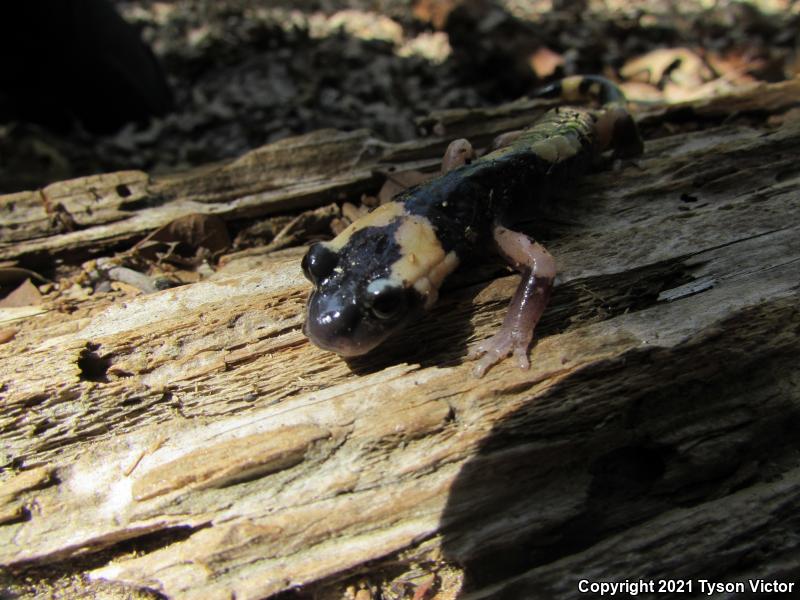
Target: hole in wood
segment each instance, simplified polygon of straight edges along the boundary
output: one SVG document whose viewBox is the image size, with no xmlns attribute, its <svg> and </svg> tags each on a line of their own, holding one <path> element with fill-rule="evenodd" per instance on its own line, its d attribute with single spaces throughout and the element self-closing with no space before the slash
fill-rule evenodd
<svg viewBox="0 0 800 600">
<path fill-rule="evenodd" d="M 80 370 L 80 378 L 85 381 L 104 382 L 108 382 L 107 372 L 112 363 L 109 357 L 101 357 L 97 352 L 100 346 L 90 343 L 81 351 L 77 363 Z"/>
</svg>

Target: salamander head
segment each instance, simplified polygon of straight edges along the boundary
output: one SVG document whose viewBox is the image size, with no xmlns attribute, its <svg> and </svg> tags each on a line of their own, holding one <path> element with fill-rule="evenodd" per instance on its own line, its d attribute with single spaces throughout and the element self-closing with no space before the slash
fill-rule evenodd
<svg viewBox="0 0 800 600">
<path fill-rule="evenodd" d="M 345 356 L 361 355 L 376 347 L 394 331 L 402 327 L 424 304 L 422 296 L 413 288 L 391 277 L 389 268 L 396 250 L 386 243 L 386 233 L 374 232 L 377 236 L 346 247 L 337 252 L 324 243 L 313 244 L 302 261 L 303 272 L 315 287 L 309 299 L 304 332 L 315 345 Z"/>
<path fill-rule="evenodd" d="M 302 270 L 314 287 L 308 302 L 304 332 L 315 345 L 345 356 L 354 356 L 367 353 L 435 302 L 441 280 L 458 264 L 453 254 L 445 254 L 430 223 L 424 218 L 405 214 L 401 208 L 390 203 L 382 206 L 349 227 L 332 241 L 314 244 L 303 258 Z"/>
</svg>

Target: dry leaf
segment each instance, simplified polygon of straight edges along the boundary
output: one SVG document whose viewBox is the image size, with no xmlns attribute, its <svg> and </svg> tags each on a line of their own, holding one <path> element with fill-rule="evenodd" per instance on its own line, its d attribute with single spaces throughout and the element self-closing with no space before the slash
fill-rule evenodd
<svg viewBox="0 0 800 600">
<path fill-rule="evenodd" d="M 667 78 L 679 86 L 688 87 L 701 84 L 713 78 L 713 74 L 702 58 L 689 48 L 677 47 L 679 48 L 660 48 L 626 62 L 620 71 L 621 76 L 626 79 L 661 86 L 665 84 Z"/>
<path fill-rule="evenodd" d="M 110 285 L 111 289 L 122 292 L 129 296 L 137 296 L 142 294 L 142 290 L 134 286 L 121 281 L 112 281 Z"/>
<path fill-rule="evenodd" d="M 306 210 L 286 224 L 283 228 L 267 246 L 268 251 L 274 251 L 308 241 L 309 237 L 327 232 L 330 228 L 331 222 L 340 214 L 340 210 L 336 204 L 331 204 L 314 209 Z"/>
<path fill-rule="evenodd" d="M 12 327 L 0 329 L 0 344 L 6 343 L 14 339 L 19 330 L 18 328 Z"/>
<path fill-rule="evenodd" d="M 180 217 L 165 225 L 149 235 L 137 244 L 134 249 L 139 255 L 151 260 L 162 259 L 169 259 L 169 255 L 176 255 L 183 258 L 193 258 L 203 255 L 216 255 L 230 248 L 231 242 L 225 223 L 220 217 L 196 213 Z"/>
<path fill-rule="evenodd" d="M 447 22 L 448 17 L 455 7 L 459 4 L 459 0 L 415 0 L 413 7 L 413 15 L 415 19 L 431 24 L 436 30 L 443 30 Z"/>
<path fill-rule="evenodd" d="M 7 296 L 0 301 L 0 308 L 5 308 L 31 306 L 41 305 L 42 301 L 42 297 L 37 287 L 31 283 L 30 279 L 27 279 Z"/>
<path fill-rule="evenodd" d="M 663 92 L 653 85 L 645 83 L 632 81 L 623 83 L 619 86 L 623 92 L 627 100 L 633 102 L 637 101 L 654 102 L 661 101 L 665 98 Z"/>
<path fill-rule="evenodd" d="M 543 79 L 552 76 L 555 72 L 557 68 L 564 65 L 565 61 L 563 56 L 544 46 L 542 46 L 535 51 L 529 58 L 529 65 L 539 79 Z"/>
</svg>

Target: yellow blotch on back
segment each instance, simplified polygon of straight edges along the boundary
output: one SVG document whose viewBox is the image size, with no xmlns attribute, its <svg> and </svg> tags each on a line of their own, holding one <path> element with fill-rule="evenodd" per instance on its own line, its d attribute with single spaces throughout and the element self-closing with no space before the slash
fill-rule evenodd
<svg viewBox="0 0 800 600">
<path fill-rule="evenodd" d="M 561 95 L 562 99 L 571 102 L 576 102 L 582 99 L 582 95 L 579 88 L 583 80 L 583 76 L 570 76 L 561 80 Z"/>
<path fill-rule="evenodd" d="M 539 157 L 549 162 L 554 163 L 573 156 L 578 153 L 581 147 L 580 141 L 576 135 L 566 134 L 568 135 L 554 135 L 531 145 L 531 150 Z"/>
<path fill-rule="evenodd" d="M 458 265 L 458 260 L 454 252 L 445 253 L 433 227 L 429 220 L 423 217 L 413 215 L 405 218 L 395 234 L 395 240 L 400 248 L 401 256 L 392 266 L 390 277 L 408 287 L 413 286 L 425 299 L 425 307 L 430 308 L 438 297 L 438 291 L 445 277 L 451 273 Z"/>
<path fill-rule="evenodd" d="M 558 154 L 561 159 L 573 156 L 579 151 L 581 146 L 580 142 L 575 135 L 568 135 L 561 135 L 555 136 L 549 140 L 557 149 Z"/>
<path fill-rule="evenodd" d="M 389 202 L 380 206 L 368 214 L 351 224 L 332 240 L 325 244 L 331 250 L 337 252 L 341 250 L 348 242 L 354 233 L 367 227 L 380 227 L 388 225 L 397 218 L 406 215 L 404 205 L 398 202 Z"/>
</svg>

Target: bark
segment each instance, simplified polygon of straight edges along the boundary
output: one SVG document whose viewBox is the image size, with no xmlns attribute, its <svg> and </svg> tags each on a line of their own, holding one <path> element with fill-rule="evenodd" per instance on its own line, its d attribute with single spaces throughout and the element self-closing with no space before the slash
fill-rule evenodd
<svg viewBox="0 0 800 600">
<path fill-rule="evenodd" d="M 642 159 L 590 175 L 550 213 L 541 232 L 561 271 L 526 372 L 506 361 L 477 381 L 465 356 L 468 346 L 496 331 L 518 278 L 484 265 L 464 273 L 431 314 L 380 351 L 350 364 L 307 343 L 300 330 L 307 287 L 298 267 L 302 248 L 232 260 L 208 281 L 130 299 L 110 294 L 24 309 L 2 309 L 2 318 L 17 334 L 0 347 L 0 429 L 4 478 L 0 492 L 0 563 L 7 588 L 31 595 L 49 581 L 98 595 L 105 582 L 177 598 L 264 598 L 296 588 L 319 597 L 338 597 L 362 579 L 389 598 L 431 587 L 427 598 L 573 598 L 580 580 L 686 579 L 724 581 L 757 578 L 796 581 L 800 563 L 800 468 L 795 443 L 800 416 L 798 275 L 800 271 L 800 116 L 783 110 L 797 102 L 800 80 L 713 101 L 651 111 L 640 118 L 650 137 Z M 366 132 L 321 132 L 267 146 L 230 163 L 161 179 L 134 172 L 84 178 L 2 198 L 0 257 L 28 265 L 41 259 L 99 252 L 135 240 L 183 213 L 207 211 L 231 220 L 325 204 L 376 187 L 378 169 L 430 164 L 446 140 L 436 138 L 394 146 L 373 141 Z M 497 133 L 530 116 L 538 106 L 517 104 L 482 113 L 438 115 L 450 135 Z M 697 132 L 669 132 L 690 118 L 698 122 Z"/>
</svg>

